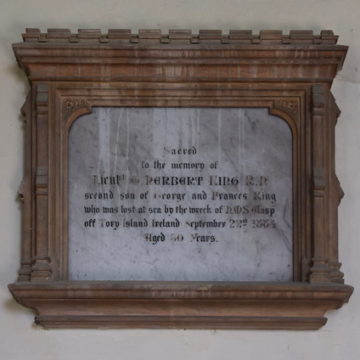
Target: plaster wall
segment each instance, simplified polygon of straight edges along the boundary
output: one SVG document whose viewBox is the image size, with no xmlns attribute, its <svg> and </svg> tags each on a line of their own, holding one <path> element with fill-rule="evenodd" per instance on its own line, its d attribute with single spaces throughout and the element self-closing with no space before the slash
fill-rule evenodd
<svg viewBox="0 0 360 360">
<path fill-rule="evenodd" d="M 360 287 L 360 269 L 358 265 L 360 250 L 358 238 L 360 231 L 360 165 L 359 161 L 360 153 L 360 71 L 360 4 L 359 0 L 221 0 L 75 0 L 54 1 L 50 0 L 0 0 L 0 232 L 0 359 L 57 360 L 85 359 L 89 360 L 108 359 L 222 359 L 274 359 L 278 360 L 323 359 L 358 359 L 360 350 L 360 298 L 358 294 Z M 70 28 L 75 31 L 79 28 L 130 28 L 134 30 L 141 28 L 160 28 L 164 30 L 171 28 L 210 29 L 281 29 L 285 31 L 292 29 L 311 29 L 318 33 L 322 29 L 331 29 L 340 36 L 339 43 L 351 46 L 343 69 L 333 84 L 333 92 L 342 111 L 337 127 L 336 137 L 337 147 L 337 172 L 346 196 L 341 203 L 339 225 L 340 257 L 346 277 L 346 282 L 356 287 L 349 303 L 341 309 L 328 314 L 328 324 L 319 331 L 300 332 L 276 331 L 113 330 L 44 330 L 33 325 L 33 314 L 15 303 L 5 286 L 15 280 L 19 264 L 20 244 L 20 206 L 15 197 L 22 177 L 23 137 L 20 110 L 28 89 L 25 77 L 17 67 L 11 48 L 12 43 L 21 41 L 21 33 L 25 27 L 38 27 L 44 30 L 55 27 Z"/>
</svg>

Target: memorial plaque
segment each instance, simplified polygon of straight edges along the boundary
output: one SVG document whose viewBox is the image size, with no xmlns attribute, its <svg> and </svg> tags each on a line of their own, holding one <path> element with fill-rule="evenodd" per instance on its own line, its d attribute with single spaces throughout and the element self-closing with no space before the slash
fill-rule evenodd
<svg viewBox="0 0 360 360">
<path fill-rule="evenodd" d="M 266 108 L 133 108 L 99 107 L 75 121 L 70 131 L 69 146 L 69 271 L 71 280 L 244 281 L 291 281 L 292 277 L 292 138 L 290 129 L 283 119 L 269 114 Z"/>
<path fill-rule="evenodd" d="M 287 34 L 274 30 L 257 33 L 237 29 L 224 32 L 217 30 L 171 30 L 143 29 L 136 33 L 123 29 L 111 29 L 105 33 L 96 29 L 82 29 L 75 33 L 65 29 L 49 29 L 46 33 L 32 27 L 23 34 L 23 42 L 13 45 L 18 64 L 25 71 L 31 87 L 22 111 L 25 117 L 25 158 L 24 177 L 19 190 L 23 205 L 21 260 L 18 281 L 8 286 L 15 299 L 36 312 L 36 323 L 46 327 L 197 328 L 220 329 L 317 329 L 326 323 L 325 311 L 340 308 L 349 298 L 354 288 L 345 284 L 338 252 L 338 206 L 343 193 L 335 171 L 335 125 L 340 112 L 331 93 L 331 85 L 345 58 L 347 46 L 337 45 L 338 36 L 328 29 L 315 35 L 311 30 L 291 31 Z"/>
</svg>

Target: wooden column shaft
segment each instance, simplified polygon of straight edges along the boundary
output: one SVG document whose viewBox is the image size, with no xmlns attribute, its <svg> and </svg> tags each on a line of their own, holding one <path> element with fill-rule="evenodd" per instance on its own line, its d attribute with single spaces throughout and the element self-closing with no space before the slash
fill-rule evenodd
<svg viewBox="0 0 360 360">
<path fill-rule="evenodd" d="M 35 177 L 35 243 L 31 279 L 32 281 L 43 280 L 49 280 L 51 277 L 51 272 L 48 237 L 48 164 L 49 160 L 48 155 L 48 142 L 49 134 L 48 130 L 49 88 L 48 84 L 36 84 L 35 117 L 35 125 L 33 129 L 35 142 L 34 141 L 35 165 L 36 170 Z"/>
</svg>

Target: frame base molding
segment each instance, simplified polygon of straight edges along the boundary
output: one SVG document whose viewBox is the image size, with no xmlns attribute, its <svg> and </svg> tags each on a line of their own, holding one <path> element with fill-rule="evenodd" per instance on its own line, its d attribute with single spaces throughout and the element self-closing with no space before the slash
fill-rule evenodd
<svg viewBox="0 0 360 360">
<path fill-rule="evenodd" d="M 17 302 L 33 310 L 36 314 L 35 322 L 45 328 L 133 328 L 248 329 L 311 330 L 318 329 L 326 323 L 325 311 L 339 308 L 348 300 L 354 290 L 351 286 L 339 284 L 269 283 L 248 283 L 162 282 L 51 282 L 18 282 L 9 285 L 9 289 Z"/>
</svg>

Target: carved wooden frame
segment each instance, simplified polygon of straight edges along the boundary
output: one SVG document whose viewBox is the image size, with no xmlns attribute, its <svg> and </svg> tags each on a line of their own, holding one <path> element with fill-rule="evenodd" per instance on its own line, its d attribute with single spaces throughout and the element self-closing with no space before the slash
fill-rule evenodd
<svg viewBox="0 0 360 360">
<path fill-rule="evenodd" d="M 15 44 L 14 49 L 19 64 L 29 78 L 31 89 L 22 110 L 26 120 L 25 143 L 25 173 L 20 192 L 24 204 L 21 266 L 17 282 L 8 286 L 17 302 L 36 311 L 36 322 L 46 327 L 151 327 L 293 329 L 317 329 L 327 321 L 324 315 L 327 310 L 341 307 L 350 298 L 353 288 L 344 284 L 338 259 L 337 208 L 343 194 L 335 173 L 335 126 L 339 112 L 330 90 L 332 81 L 344 60 L 348 47 L 336 45 L 337 37 L 330 30 L 314 36 L 311 31 L 291 31 L 288 36 L 279 31 L 263 31 L 257 36 L 248 31 L 231 31 L 226 35 L 217 30 L 204 30 L 195 35 L 187 30 L 171 30 L 166 35 L 157 30 L 141 30 L 136 35 L 127 30 L 110 30 L 106 35 L 97 30 L 80 30 L 76 35 L 65 29 L 51 29 L 45 34 L 36 29 L 27 29 L 23 43 Z M 68 131 L 72 122 L 81 115 L 89 113 L 94 106 L 162 106 L 189 107 L 196 106 L 267 107 L 270 113 L 283 118 L 290 126 L 293 136 L 294 281 L 289 283 L 223 282 L 70 282 L 67 273 L 67 149 Z"/>
</svg>

